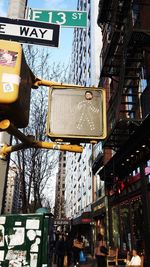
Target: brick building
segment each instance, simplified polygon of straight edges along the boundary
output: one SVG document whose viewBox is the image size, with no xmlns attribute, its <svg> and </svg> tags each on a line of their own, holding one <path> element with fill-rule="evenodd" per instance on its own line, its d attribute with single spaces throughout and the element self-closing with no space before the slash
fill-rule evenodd
<svg viewBox="0 0 150 267">
<path fill-rule="evenodd" d="M 103 40 L 103 46 L 100 58 L 101 62 L 100 85 L 107 89 L 107 112 L 108 134 L 106 139 L 103 144 L 104 156 L 96 161 L 95 168 L 101 167 L 99 173 L 100 179 L 105 181 L 105 188 L 108 199 L 108 226 L 109 230 L 107 238 L 109 241 L 109 245 L 118 247 L 122 253 L 136 246 L 140 251 L 145 253 L 145 266 L 148 266 L 150 259 L 150 248 L 149 244 L 150 236 L 150 209 L 148 204 L 150 200 L 150 130 L 149 126 L 150 122 L 150 26 L 150 2 L 147 0 L 99 0 L 99 7 L 98 24 L 102 30 Z"/>
</svg>

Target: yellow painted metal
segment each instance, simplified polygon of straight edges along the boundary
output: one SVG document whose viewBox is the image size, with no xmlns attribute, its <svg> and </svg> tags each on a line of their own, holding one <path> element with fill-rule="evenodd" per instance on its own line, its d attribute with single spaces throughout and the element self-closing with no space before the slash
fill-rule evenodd
<svg viewBox="0 0 150 267">
<path fill-rule="evenodd" d="M 20 149 L 31 148 L 39 148 L 48 149 L 64 151 L 79 153 L 82 153 L 83 151 L 83 147 L 78 145 L 70 145 L 54 143 L 52 141 L 52 143 L 40 141 L 33 141 L 33 143 L 29 145 L 29 144 L 22 143 L 22 144 L 12 146 L 4 145 L 0 148 L 0 158 L 1 158 L 5 159 L 9 153 L 20 150 Z"/>
<path fill-rule="evenodd" d="M 6 155 L 14 151 L 17 151 L 23 148 L 38 148 L 49 149 L 65 151 L 80 153 L 84 152 L 83 151 L 83 147 L 79 145 L 64 144 L 60 144 L 56 142 L 55 143 L 51 142 L 45 142 L 41 141 L 33 140 L 33 137 L 24 135 L 23 133 L 16 128 L 15 128 L 13 124 L 11 124 L 9 120 L 2 120 L 4 121 L 0 121 L 0 131 L 6 131 L 11 134 L 15 136 L 24 143 L 14 146 L 7 146 L 6 144 L 1 147 L 0 152 L 1 159 L 2 158 L 8 156 Z"/>
<path fill-rule="evenodd" d="M 0 40 L 1 61 L 0 68 L 0 103 L 11 103 L 15 102 L 18 98 L 19 94 L 20 74 L 22 55 L 22 49 L 21 44 L 20 44 L 16 42 L 11 42 L 4 40 Z"/>
<path fill-rule="evenodd" d="M 55 87 L 56 86 L 62 88 L 67 88 L 65 87 L 71 88 L 69 87 L 73 88 L 76 87 L 80 88 L 84 86 L 72 84 L 61 83 L 59 82 L 45 80 L 41 80 L 37 78 L 33 86 L 37 87 L 40 86 L 41 86 Z"/>
<path fill-rule="evenodd" d="M 6 159 L 7 159 L 8 154 L 10 154 L 12 152 L 20 150 L 24 148 L 28 148 L 28 146 L 24 144 L 20 144 L 13 146 L 9 146 L 5 144 L 0 148 L 0 158 L 5 160 Z"/>
<path fill-rule="evenodd" d="M 29 137 L 25 135 L 14 126 L 10 121 L 6 119 L 6 120 L 1 121 L 0 124 L 0 130 L 5 131 L 6 131 L 10 134 L 15 136 L 16 137 L 21 141 L 27 144 L 32 144 L 33 139 L 32 139 Z"/>
<path fill-rule="evenodd" d="M 53 142 L 51 143 L 40 141 L 33 141 L 33 143 L 29 145 L 24 143 L 17 145 L 12 146 L 4 145 L 0 149 L 0 158 L 2 159 L 6 159 L 7 155 L 12 152 L 17 151 L 21 149 L 30 148 L 39 148 L 48 149 L 64 151 L 79 153 L 82 153 L 83 151 L 83 147 L 78 145 L 70 145 L 54 143 Z"/>
<path fill-rule="evenodd" d="M 51 142 L 35 141 L 33 141 L 33 142 L 32 146 L 38 148 L 43 148 L 56 150 L 67 151 L 71 152 L 82 153 L 83 151 L 83 147 L 79 145 L 63 144 L 61 144 L 54 142 L 49 143 Z"/>
<path fill-rule="evenodd" d="M 0 121 L 0 130 L 4 131 L 9 128 L 10 125 L 10 121 L 8 120 L 2 120 L 4 121 Z"/>
<path fill-rule="evenodd" d="M 3 159 L 11 152 L 11 146 L 6 146 L 8 145 L 4 144 L 3 147 L 0 148 L 0 158 L 4 158 Z"/>
<path fill-rule="evenodd" d="M 31 94 L 31 88 L 35 80 L 35 77 L 26 62 L 22 47 L 18 42 L 12 42 L 4 40 L 0 40 L 0 99 L 0 116 L 2 119 L 9 118 L 10 121 L 14 123 L 17 128 L 24 128 L 28 125 L 29 119 L 30 102 Z"/>
</svg>

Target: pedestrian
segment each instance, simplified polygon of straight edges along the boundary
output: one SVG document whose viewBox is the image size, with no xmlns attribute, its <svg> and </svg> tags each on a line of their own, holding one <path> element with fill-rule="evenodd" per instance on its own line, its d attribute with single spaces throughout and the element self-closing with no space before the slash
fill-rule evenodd
<svg viewBox="0 0 150 267">
<path fill-rule="evenodd" d="M 73 261 L 74 263 L 73 258 L 73 243 L 74 239 L 73 238 L 72 233 L 67 233 L 67 237 L 68 251 L 68 266 L 72 266 L 74 264 Z"/>
<path fill-rule="evenodd" d="M 64 235 L 60 235 L 59 239 L 56 243 L 56 254 L 57 258 L 56 263 L 57 261 L 57 267 L 67 267 L 68 250 L 69 250 L 68 245 L 66 238 L 66 236 Z"/>
<path fill-rule="evenodd" d="M 106 249 L 106 243 L 107 242 L 103 241 L 103 237 L 100 233 L 97 235 L 97 239 L 96 244 L 94 250 L 94 258 L 96 258 L 97 263 L 97 267 L 106 267 L 106 254 L 102 252 L 101 251 L 101 247 L 105 247 Z"/>
<path fill-rule="evenodd" d="M 127 266 L 140 266 L 141 264 L 141 259 L 139 255 L 138 254 L 137 250 L 135 249 L 133 249 L 132 252 L 132 256 L 131 260 L 127 260 Z"/>
<path fill-rule="evenodd" d="M 73 245 L 73 253 L 74 267 L 75 267 L 79 264 L 80 254 L 80 253 L 83 248 L 83 240 L 81 236 L 79 234 L 78 236 L 75 240 L 74 238 Z"/>
</svg>

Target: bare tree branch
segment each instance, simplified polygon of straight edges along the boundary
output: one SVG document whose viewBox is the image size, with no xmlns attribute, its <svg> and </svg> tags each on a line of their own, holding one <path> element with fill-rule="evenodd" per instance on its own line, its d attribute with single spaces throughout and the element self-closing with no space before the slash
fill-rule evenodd
<svg viewBox="0 0 150 267">
<path fill-rule="evenodd" d="M 49 184 L 53 185 L 53 171 L 57 165 L 59 152 L 57 151 L 41 149 L 31 148 L 15 152 L 15 157 L 12 158 L 12 162 L 16 164 L 16 168 L 19 175 L 22 186 L 22 206 L 23 212 L 34 212 L 35 210 L 43 205 L 47 205 L 50 208 L 52 202 L 51 201 L 52 191 Z M 30 46 L 25 46 L 25 52 L 27 60 L 32 70 L 36 76 L 43 79 L 59 81 L 60 82 L 66 82 L 67 80 L 66 75 L 68 68 L 63 65 L 54 63 L 52 65 L 51 59 L 51 55 L 47 49 L 42 49 L 34 48 Z M 30 122 L 27 128 L 23 129 L 24 134 L 29 135 L 34 135 L 36 140 L 40 140 L 47 141 L 48 137 L 45 136 L 46 128 L 46 122 L 48 106 L 48 88 L 42 87 L 36 90 L 32 90 L 31 96 L 30 115 Z M 19 141 L 15 138 L 13 142 L 18 145 L 20 141 Z"/>
</svg>

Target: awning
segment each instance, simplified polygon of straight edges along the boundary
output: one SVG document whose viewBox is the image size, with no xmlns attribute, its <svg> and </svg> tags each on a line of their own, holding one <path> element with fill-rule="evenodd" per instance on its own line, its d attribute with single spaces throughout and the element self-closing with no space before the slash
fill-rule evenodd
<svg viewBox="0 0 150 267">
<path fill-rule="evenodd" d="M 103 163 L 103 154 L 104 153 L 100 152 L 97 157 L 94 161 L 92 165 L 92 171 L 95 176 L 96 173 L 102 165 Z"/>
<path fill-rule="evenodd" d="M 93 203 L 92 204 L 91 206 L 92 210 L 92 215 L 93 219 L 95 217 L 101 217 L 99 216 L 103 217 L 106 212 L 105 201 L 105 197 L 99 199 Z"/>
<path fill-rule="evenodd" d="M 91 212 L 83 212 L 81 216 L 78 217 L 73 219 L 73 225 L 82 224 L 90 224 L 92 221 L 92 216 Z"/>
<path fill-rule="evenodd" d="M 137 128 L 137 129 L 124 144 L 116 153 L 107 163 L 101 170 L 98 174 L 100 175 L 100 179 L 104 180 L 109 182 L 114 176 L 118 176 L 123 177 L 128 174 L 140 165 L 140 162 L 145 162 L 150 159 L 150 113 Z"/>
</svg>

